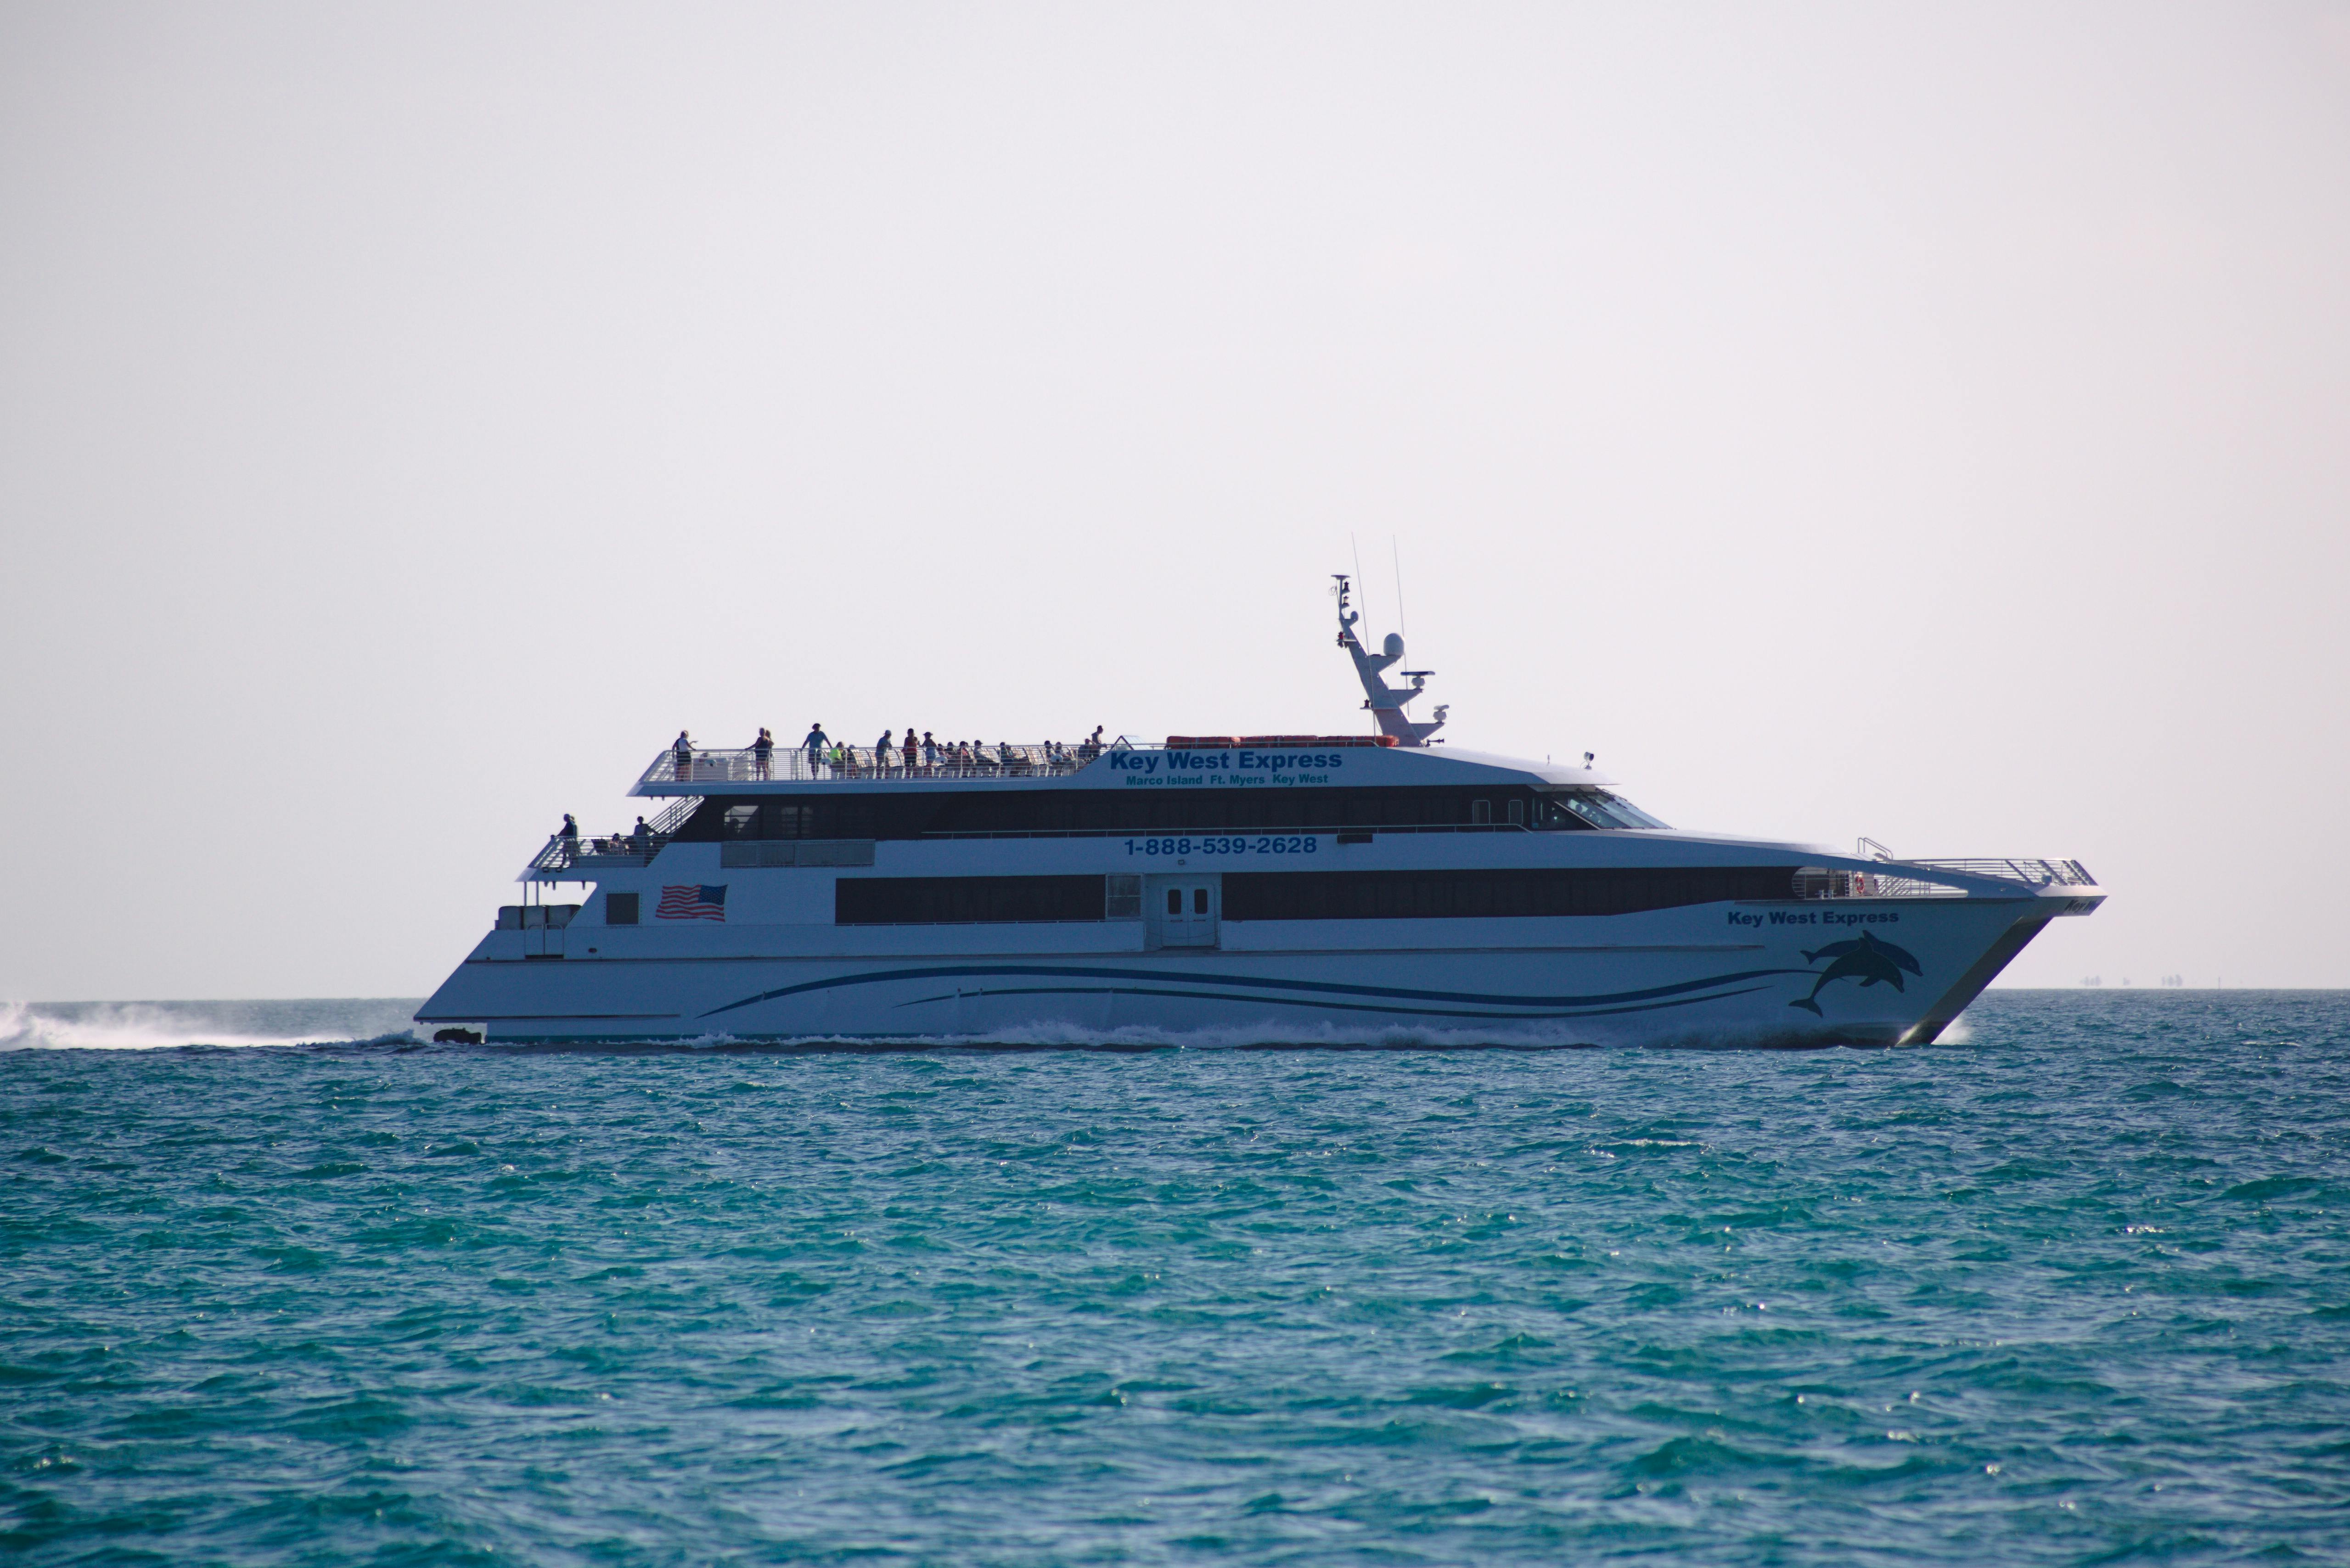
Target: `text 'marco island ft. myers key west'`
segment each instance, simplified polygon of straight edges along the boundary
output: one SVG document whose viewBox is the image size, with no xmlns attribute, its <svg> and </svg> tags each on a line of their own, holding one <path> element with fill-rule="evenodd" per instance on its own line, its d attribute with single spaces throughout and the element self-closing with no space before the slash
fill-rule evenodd
<svg viewBox="0 0 2350 1568">
<path fill-rule="evenodd" d="M 1409 717 L 1430 671 L 1398 671 L 1402 639 L 1365 649 L 1340 576 L 1337 637 L 1360 678 L 1376 735 L 1170 736 L 1164 744 L 704 751 L 681 743 L 657 755 L 630 793 L 669 803 L 633 834 L 555 836 L 521 874 L 525 891 L 416 1015 L 505 1042 L 953 1037 L 1046 1043 L 1127 1037 L 1180 1042 L 1908 1043 L 1931 1041 L 2052 919 L 2092 913 L 2105 896 L 2077 862 L 2026 859 L 1905 860 L 1669 828 L 1639 811 L 1587 766 L 1564 767 L 1430 744 L 1445 716 Z M 565 886 L 589 889 L 579 902 L 549 901 Z"/>
</svg>

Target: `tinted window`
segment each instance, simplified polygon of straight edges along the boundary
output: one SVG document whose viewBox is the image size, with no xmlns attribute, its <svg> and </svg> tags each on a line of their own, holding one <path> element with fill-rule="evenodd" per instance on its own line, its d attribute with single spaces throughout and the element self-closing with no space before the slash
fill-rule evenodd
<svg viewBox="0 0 2350 1568">
<path fill-rule="evenodd" d="M 1794 867 L 1242 873 L 1223 875 L 1223 918 L 1229 920 L 1395 919 L 1611 915 L 1714 902 L 1784 899 L 1790 896 Z"/>
<path fill-rule="evenodd" d="M 1099 921 L 1105 919 L 1105 877 L 1094 876 L 895 877 L 842 877 L 836 885 L 836 922 L 844 925 Z"/>
<path fill-rule="evenodd" d="M 930 834 L 1066 834 L 1523 825 L 1531 818 L 1538 826 L 1659 826 L 1634 811 L 1638 821 L 1594 820 L 1552 804 L 1564 796 L 1485 785 L 1474 798 L 1460 788 L 1382 786 L 1347 789 L 1085 791 L 1069 789 L 924 790 L 882 794 L 796 794 L 788 799 L 709 798 L 676 836 L 686 842 L 728 838 L 915 838 Z M 1587 791 L 1602 805 L 1618 798 Z"/>
<path fill-rule="evenodd" d="M 1668 826 L 1634 806 L 1625 798 L 1604 791 L 1586 790 L 1544 794 L 1541 799 L 1540 826 L 1550 827 L 1587 827 L 1606 829 L 1659 829 Z"/>
</svg>

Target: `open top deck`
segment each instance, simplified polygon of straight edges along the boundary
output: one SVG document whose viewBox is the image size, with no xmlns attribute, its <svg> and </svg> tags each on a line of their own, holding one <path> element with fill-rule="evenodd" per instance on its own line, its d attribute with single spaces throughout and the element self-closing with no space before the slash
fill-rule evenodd
<svg viewBox="0 0 2350 1568">
<path fill-rule="evenodd" d="M 629 794 L 639 796 L 760 793 L 806 787 L 1030 785 L 1059 784 L 1076 788 L 1234 787 L 1434 782 L 1437 776 L 1511 781 L 1558 787 L 1602 787 L 1615 782 L 1591 770 L 1461 750 L 1399 747 L 1386 736 L 1170 736 L 1164 743 L 1120 740 L 1098 749 L 1007 742 L 908 761 L 901 747 L 836 746 L 823 750 L 662 750 L 645 767 Z"/>
</svg>

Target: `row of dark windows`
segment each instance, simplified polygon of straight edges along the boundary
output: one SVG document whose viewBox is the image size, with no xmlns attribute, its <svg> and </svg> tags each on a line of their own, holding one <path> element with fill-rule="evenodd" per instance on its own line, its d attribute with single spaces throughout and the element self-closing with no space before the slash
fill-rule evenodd
<svg viewBox="0 0 2350 1568">
<path fill-rule="evenodd" d="M 1008 790 L 853 795 L 708 799 L 677 836 L 690 842 L 730 838 L 906 839 L 939 833 L 1161 832 L 1524 825 L 1573 829 L 1590 826 L 1522 786 L 1482 789 L 1386 786 L 1343 789 Z"/>
<path fill-rule="evenodd" d="M 1715 902 L 1782 900 L 1792 897 L 1793 867 L 1223 873 L 1223 919 L 1227 920 L 1336 919 L 1612 915 Z M 1099 876 L 1000 876 L 996 877 L 841 877 L 836 885 L 836 921 L 842 925 L 1097 921 L 1105 919 L 1105 878 Z"/>
<path fill-rule="evenodd" d="M 843 925 L 1003 923 L 1100 921 L 1105 919 L 1105 877 L 1095 875 L 908 877 L 841 877 L 836 885 L 836 923 Z"/>
<path fill-rule="evenodd" d="M 1735 867 L 1582 868 L 1229 873 L 1223 876 L 1223 919 L 1230 920 L 1329 919 L 1546 916 L 1604 916 L 1716 902 L 1790 898 L 1794 867 Z"/>
</svg>

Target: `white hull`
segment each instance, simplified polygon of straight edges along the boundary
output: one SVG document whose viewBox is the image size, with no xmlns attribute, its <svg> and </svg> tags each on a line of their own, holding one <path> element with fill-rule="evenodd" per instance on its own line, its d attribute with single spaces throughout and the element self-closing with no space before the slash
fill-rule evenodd
<svg viewBox="0 0 2350 1568">
<path fill-rule="evenodd" d="M 1339 643 L 1354 661 L 1378 736 L 1170 736 L 1165 744 L 918 746 L 843 748 L 813 732 L 802 748 L 703 752 L 684 736 L 652 760 L 630 793 L 671 805 L 628 834 L 582 840 L 570 819 L 522 875 L 528 891 L 418 1013 L 419 1020 L 505 1042 L 964 1041 L 1014 1044 L 1903 1044 L 1933 1040 L 2051 918 L 2089 914 L 2104 897 L 2076 861 L 1911 861 L 1664 828 L 1590 770 L 1428 744 L 1444 721 L 1406 718 L 1428 671 L 1385 672 L 1405 657 L 1399 636 L 1367 649 L 1339 578 Z M 568 885 L 588 888 L 576 905 L 528 900 Z"/>
<path fill-rule="evenodd" d="M 2037 899 L 1961 898 L 1701 906 L 1593 919 L 1273 922 L 1281 931 L 1225 924 L 1220 947 L 1147 949 L 1144 926 L 823 929 L 826 947 L 851 938 L 861 950 L 785 956 L 775 946 L 817 934 L 779 926 L 692 933 L 708 955 L 525 956 L 531 932 L 503 933 L 506 953 L 476 951 L 418 1016 L 482 1029 L 492 1041 L 966 1041 L 1013 1044 L 1604 1044 L 1901 1043 L 1937 1035 L 2054 911 Z M 1826 962 L 1804 956 L 1860 929 L 1892 939 L 1919 964 L 1897 985 L 1821 979 Z M 547 934 L 558 945 L 584 949 L 592 927 Z M 1732 911 L 1763 923 L 1731 927 Z"/>
</svg>

